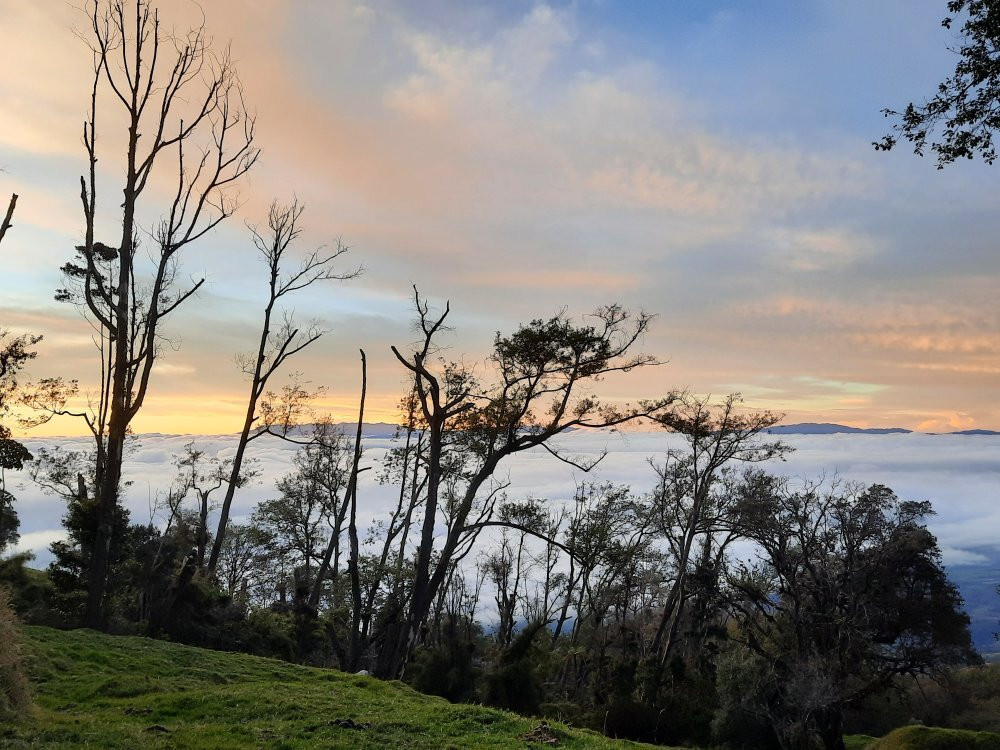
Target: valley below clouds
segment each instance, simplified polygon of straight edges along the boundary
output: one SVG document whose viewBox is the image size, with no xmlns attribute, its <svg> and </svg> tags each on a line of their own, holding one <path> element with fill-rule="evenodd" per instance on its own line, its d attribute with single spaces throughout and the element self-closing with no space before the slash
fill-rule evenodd
<svg viewBox="0 0 1000 750">
<path fill-rule="evenodd" d="M 878 483 L 891 487 L 902 500 L 930 500 L 935 512 L 927 524 L 937 537 L 949 575 L 959 587 L 971 618 L 974 642 L 983 653 L 1000 654 L 1000 646 L 992 634 L 1000 628 L 1000 504 L 1000 435 L 936 435 L 912 433 L 883 435 L 856 434 L 784 435 L 780 439 L 793 448 L 784 461 L 770 461 L 767 470 L 794 478 L 815 479 L 823 476 L 868 484 Z M 527 452 L 502 465 L 496 478 L 511 482 L 505 493 L 513 500 L 531 496 L 557 503 L 571 501 L 578 481 L 606 481 L 629 484 L 637 494 L 651 490 L 656 477 L 649 460 L 660 461 L 667 448 L 681 446 L 679 437 L 661 432 L 599 432 L 577 431 L 562 436 L 557 443 L 563 452 L 593 459 L 607 450 L 607 457 L 589 474 L 560 462 L 543 450 Z M 188 442 L 223 459 L 235 451 L 235 435 L 173 435 L 141 434 L 125 465 L 125 502 L 133 522 L 164 524 L 155 507 L 177 474 L 173 461 Z M 36 555 L 34 566 L 43 568 L 52 559 L 47 546 L 64 535 L 60 521 L 66 504 L 59 498 L 46 494 L 22 472 L 8 475 L 8 487 L 13 490 L 22 524 L 19 551 L 30 550 Z M 258 502 L 277 496 L 275 481 L 290 470 L 296 445 L 265 437 L 251 445 L 250 454 L 258 462 L 259 478 L 237 493 L 232 514 L 236 522 L 246 522 Z M 378 485 L 375 470 L 363 472 L 359 498 L 359 526 L 365 528 L 388 514 L 395 505 L 397 488 Z M 393 442 L 390 428 L 368 430 L 362 464 L 375 468 Z M 59 446 L 61 450 L 84 449 L 90 445 L 86 437 L 25 439 L 28 450 Z"/>
</svg>

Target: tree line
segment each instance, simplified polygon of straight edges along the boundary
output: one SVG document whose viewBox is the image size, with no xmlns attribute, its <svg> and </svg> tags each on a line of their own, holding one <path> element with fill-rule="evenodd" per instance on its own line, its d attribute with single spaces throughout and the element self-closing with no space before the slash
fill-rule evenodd
<svg viewBox="0 0 1000 750">
<path fill-rule="evenodd" d="M 33 481 L 66 501 L 66 539 L 52 544 L 53 561 L 43 581 L 26 571 L 24 554 L 2 562 L 2 575 L 26 620 L 153 635 L 404 679 L 428 692 L 586 723 L 609 734 L 659 742 L 726 743 L 733 747 L 842 748 L 845 716 L 913 679 L 976 661 L 959 595 L 944 574 L 936 541 L 926 527 L 930 505 L 899 500 L 889 488 L 835 481 L 791 482 L 768 473 L 764 465 L 789 449 L 767 433 L 780 415 L 744 410 L 737 395 L 715 402 L 680 391 L 626 405 L 605 404 L 592 394 L 602 377 L 661 364 L 637 348 L 653 317 L 612 303 L 579 320 L 563 312 L 495 335 L 485 360 L 476 367 L 444 356 L 450 306 L 436 308 L 415 288 L 412 293 L 418 343 L 391 351 L 409 383 L 400 404 L 399 435 L 378 467 L 364 459 L 367 356 L 361 349 L 357 429 L 351 435 L 310 411 L 316 392 L 294 377 L 280 389 L 273 385 L 290 360 L 324 335 L 320 325 L 297 320 L 289 303 L 302 288 L 355 278 L 361 269 L 341 266 L 346 247 L 298 252 L 303 205 L 276 203 L 249 236 L 265 282 L 259 339 L 237 362 L 250 383 L 245 415 L 231 459 L 221 460 L 192 443 L 176 458 L 177 480 L 160 494 L 161 524 L 133 522 L 122 501 L 129 484 L 122 471 L 165 339 L 163 324 L 178 307 L 190 303 L 203 281 L 182 284 L 177 273 L 183 253 L 237 210 L 234 188 L 258 161 L 255 121 L 229 56 L 210 47 L 204 28 L 172 32 L 149 1 L 90 3 L 87 34 L 93 74 L 82 138 L 88 167 L 79 182 L 85 240 L 65 266 L 56 299 L 79 308 L 93 327 L 99 384 L 80 409 L 80 383 L 62 378 L 18 381 L 40 338 L 28 334 L 0 339 L 0 418 L 8 422 L 19 405 L 31 408 L 27 423 L 57 415 L 79 418 L 94 441 L 88 449 L 43 448 L 32 456 L 0 426 L 2 468 L 27 470 Z M 641 421 L 677 434 L 678 443 L 653 464 L 656 481 L 650 488 L 585 481 L 565 504 L 508 495 L 501 468 L 516 455 L 539 450 L 586 473 L 598 464 L 563 452 L 554 439 L 574 429 L 609 429 Z M 248 447 L 260 438 L 298 442 L 292 469 L 245 523 L 232 523 L 232 501 L 257 472 Z M 107 177 L 98 173 L 98 125 L 107 119 L 127 126 L 123 153 L 100 156 L 121 165 L 123 201 L 111 217 L 122 233 L 112 245 L 97 240 L 99 194 Z M 396 488 L 394 507 L 370 528 L 358 527 L 362 473 L 375 469 L 378 481 Z M 13 496 L 0 485 L 0 550 L 18 540 Z M 167 176 L 173 186 L 165 198 L 148 186 Z M 16 195 L 5 217 L 0 241 L 12 224 Z"/>
</svg>

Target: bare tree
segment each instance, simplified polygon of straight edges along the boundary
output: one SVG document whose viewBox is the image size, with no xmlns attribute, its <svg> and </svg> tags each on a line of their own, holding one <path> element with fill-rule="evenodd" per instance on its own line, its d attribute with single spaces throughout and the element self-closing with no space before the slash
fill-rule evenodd
<svg viewBox="0 0 1000 750">
<path fill-rule="evenodd" d="M 286 437 L 296 418 L 296 411 L 305 401 L 302 391 L 293 387 L 285 396 L 283 410 L 275 398 L 266 399 L 268 383 L 289 359 L 318 340 L 324 333 L 315 321 L 300 329 L 291 311 L 280 308 L 286 297 L 319 282 L 330 280 L 347 280 L 360 275 L 360 268 L 340 273 L 334 270 L 334 261 L 348 251 L 339 241 L 333 249 L 319 248 L 308 253 L 295 270 L 289 272 L 284 268 L 289 249 L 302 232 L 299 223 L 304 207 L 295 200 L 288 206 L 271 203 L 266 233 L 250 226 L 253 243 L 265 263 L 268 275 L 268 295 L 264 310 L 260 335 L 256 352 L 237 356 L 237 363 L 250 380 L 250 389 L 244 421 L 232 463 L 232 473 L 222 504 L 216 533 L 207 568 L 210 575 L 215 573 L 225 536 L 231 508 L 248 445 L 254 440 L 266 434 Z"/>
<path fill-rule="evenodd" d="M 209 513 L 214 506 L 212 495 L 233 479 L 232 459 L 221 460 L 217 457 L 210 457 L 192 441 L 184 445 L 184 454 L 175 457 L 174 462 L 178 469 L 178 475 L 167 497 L 171 518 L 179 513 L 182 503 L 193 490 L 197 504 L 197 516 L 194 524 L 198 567 L 203 569 L 210 539 L 208 524 Z M 244 486 L 255 478 L 260 471 L 251 462 L 244 462 L 243 470 L 234 478 L 240 487 Z"/>
<path fill-rule="evenodd" d="M 80 34 L 93 53 L 93 74 L 89 112 L 82 131 L 90 169 L 80 180 L 85 227 L 84 244 L 77 248 L 78 259 L 63 266 L 69 284 L 56 297 L 79 305 L 94 327 L 101 365 L 100 387 L 86 410 L 71 413 L 85 420 L 96 444 L 97 533 L 89 568 L 87 624 L 102 625 L 113 520 L 119 498 L 124 447 L 130 424 L 144 404 L 154 364 L 161 354 L 164 320 L 199 289 L 202 279 L 185 286 L 178 285 L 179 251 L 200 239 L 234 212 L 238 203 L 230 188 L 256 163 L 258 152 L 254 144 L 254 118 L 246 113 L 241 86 L 227 52 L 213 52 L 203 26 L 179 33 L 167 29 L 149 0 L 95 0 L 87 6 L 88 29 Z M 124 175 L 120 208 L 121 236 L 114 247 L 96 240 L 98 177 L 98 112 L 127 126 L 127 140 L 118 166 Z M 170 180 L 169 198 L 158 209 L 144 199 L 149 186 L 162 178 Z M 142 226 L 139 215 L 160 215 L 151 225 Z M 151 249 L 141 253 L 141 236 L 150 241 Z"/>
<path fill-rule="evenodd" d="M 0 243 L 3 240 L 8 230 L 12 225 L 12 219 L 18 197 L 18 194 L 13 194 L 10 200 L 3 220 L 0 224 Z"/>
</svg>

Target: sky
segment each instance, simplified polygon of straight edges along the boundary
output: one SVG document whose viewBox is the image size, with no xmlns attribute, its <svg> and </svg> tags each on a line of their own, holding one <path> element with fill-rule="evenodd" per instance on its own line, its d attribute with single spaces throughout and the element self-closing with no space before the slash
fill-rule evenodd
<svg viewBox="0 0 1000 750">
<path fill-rule="evenodd" d="M 750 406 L 784 412 L 788 422 L 829 421 L 858 426 L 897 426 L 926 431 L 1000 427 L 1000 262 L 997 199 L 1000 171 L 973 161 L 939 170 L 905 150 L 877 154 L 871 146 L 889 127 L 879 110 L 928 96 L 954 64 L 952 33 L 941 28 L 944 0 L 792 0 L 637 2 L 353 2 L 216 0 L 199 5 L 178 0 L 162 5 L 164 24 L 181 29 L 203 18 L 217 50 L 229 45 L 258 126 L 259 163 L 238 188 L 242 209 L 217 230 L 182 252 L 180 277 L 207 278 L 204 288 L 170 319 L 167 338 L 136 432 L 231 433 L 240 428 L 247 390 L 232 356 L 255 345 L 266 278 L 251 246 L 247 224 L 260 225 L 272 200 L 305 204 L 300 252 L 341 241 L 351 248 L 343 267 L 364 266 L 362 277 L 307 290 L 292 305 L 299 320 L 320 319 L 329 332 L 291 366 L 313 383 L 329 388 L 321 406 L 341 421 L 354 418 L 359 385 L 358 348 L 365 348 L 369 364 L 368 420 L 391 420 L 405 377 L 388 348 L 414 342 L 412 286 L 438 307 L 451 302 L 448 357 L 476 363 L 486 355 L 494 333 L 565 310 L 576 318 L 611 301 L 658 315 L 641 348 L 667 363 L 606 382 L 598 392 L 612 401 L 652 397 L 680 387 L 700 394 L 742 392 Z M 78 180 L 86 165 L 80 137 L 89 91 L 89 51 L 73 32 L 87 23 L 73 2 L 0 0 L 0 195 L 20 194 L 14 225 L 0 249 L 0 326 L 45 335 L 29 374 L 78 378 L 86 391 L 98 375 L 89 325 L 74 308 L 53 302 L 62 266 L 83 237 Z M 109 99 L 101 98 L 99 234 L 114 238 L 121 183 L 121 125 Z M 146 195 L 141 215 L 151 223 L 163 205 L 170 174 L 166 164 Z M 81 424 L 58 419 L 33 434 L 79 434 Z"/>
<path fill-rule="evenodd" d="M 936 514 L 927 518 L 928 528 L 936 535 L 950 579 L 958 585 L 971 619 L 976 646 L 985 652 L 1000 652 L 1000 643 L 993 636 L 1000 621 L 1000 598 L 995 593 L 1000 574 L 1000 545 L 996 539 L 1000 521 L 1000 466 L 995 459 L 1000 449 L 1000 436 L 927 435 L 915 433 L 884 435 L 850 434 L 781 436 L 784 443 L 794 449 L 783 461 L 771 461 L 764 468 L 797 482 L 822 478 L 890 486 L 901 500 L 929 500 Z M 662 463 L 666 449 L 681 447 L 680 437 L 662 432 L 624 432 L 574 431 L 556 439 L 560 448 L 571 455 L 594 458 L 606 451 L 607 455 L 593 472 L 584 474 L 539 449 L 521 454 L 501 464 L 496 479 L 510 483 L 505 492 L 514 502 L 532 495 L 552 507 L 572 500 L 578 481 L 627 483 L 637 495 L 651 490 L 657 478 L 650 462 Z M 236 445 L 232 435 L 196 436 L 143 435 L 128 456 L 123 472 L 130 482 L 124 501 L 134 523 L 164 524 L 163 512 L 155 508 L 176 475 L 175 459 L 190 440 L 209 456 L 231 457 Z M 45 567 L 53 559 L 47 545 L 66 536 L 61 524 L 66 502 L 46 494 L 21 473 L 8 474 L 8 488 L 17 496 L 16 508 L 22 521 L 20 549 L 35 552 L 35 567 Z M 291 471 L 295 445 L 267 437 L 251 444 L 250 454 L 257 462 L 259 476 L 236 494 L 232 511 L 234 522 L 245 523 L 258 502 L 277 497 L 276 480 Z M 377 470 L 361 473 L 359 495 L 359 526 L 363 529 L 386 517 L 398 501 L 398 487 L 376 483 Z M 391 443 L 392 429 L 370 430 L 361 465 L 376 467 Z M 66 450 L 90 448 L 88 438 L 55 439 L 31 438 L 24 442 L 32 452 L 44 447 Z M 753 556 L 750 546 L 732 550 L 736 556 Z M 484 604 L 485 618 L 489 621 L 492 604 Z M 493 601 L 487 592 L 484 603 Z"/>
</svg>

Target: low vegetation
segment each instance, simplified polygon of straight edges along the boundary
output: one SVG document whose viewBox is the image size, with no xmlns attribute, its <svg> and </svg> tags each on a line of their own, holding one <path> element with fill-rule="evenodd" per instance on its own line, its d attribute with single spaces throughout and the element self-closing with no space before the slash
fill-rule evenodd
<svg viewBox="0 0 1000 750">
<path fill-rule="evenodd" d="M 1000 750 L 1000 734 L 914 725 L 897 729 L 870 745 L 868 750 Z"/>
<path fill-rule="evenodd" d="M 11 606 L 10 598 L 6 589 L 0 587 L 0 718 L 22 715 L 28 711 L 31 701 L 29 686 L 20 649 L 20 637 L 17 618 Z"/>
<path fill-rule="evenodd" d="M 400 683 L 246 655 L 216 652 L 138 637 L 115 637 L 82 630 L 66 632 L 42 627 L 26 627 L 25 638 L 30 673 L 38 695 L 32 720 L 12 722 L 0 727 L 0 745 L 6 748 L 213 748 L 386 748 L 523 748 L 555 736 L 559 747 L 584 749 L 644 747 L 634 743 L 609 739 L 553 722 L 542 728 L 539 721 L 475 705 L 453 705 L 442 699 L 425 696 Z"/>
</svg>

